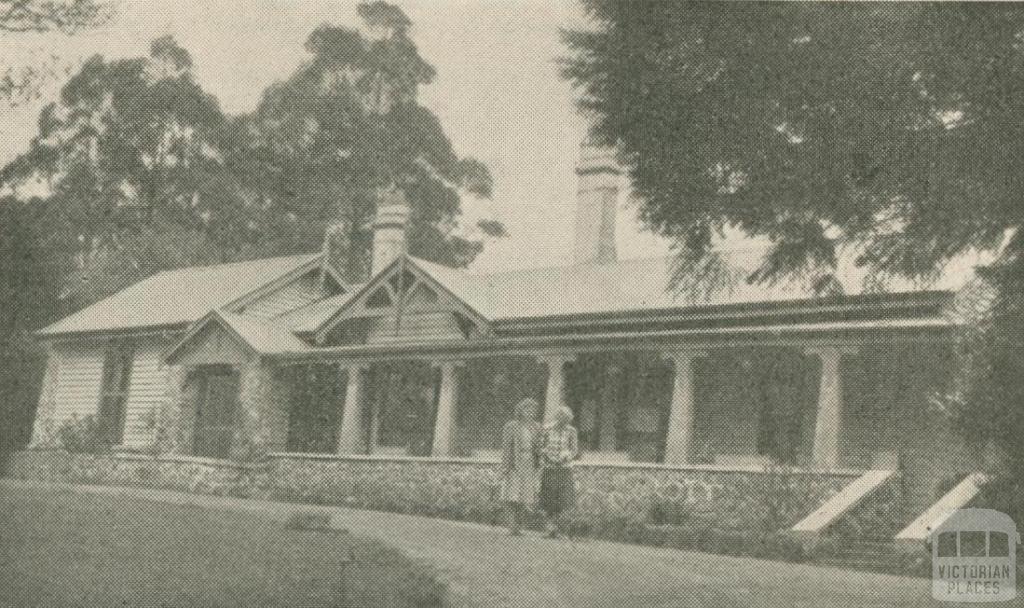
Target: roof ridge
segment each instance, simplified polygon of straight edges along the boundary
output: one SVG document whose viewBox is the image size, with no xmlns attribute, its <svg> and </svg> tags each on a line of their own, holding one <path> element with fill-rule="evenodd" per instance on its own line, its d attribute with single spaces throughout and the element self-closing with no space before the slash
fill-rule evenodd
<svg viewBox="0 0 1024 608">
<path fill-rule="evenodd" d="M 465 271 L 466 276 L 479 277 L 493 276 L 503 274 L 555 270 L 590 267 L 607 267 L 616 266 L 621 264 L 647 262 L 672 259 L 673 255 L 661 255 L 617 260 L 613 262 L 595 263 L 585 263 L 555 264 L 540 266 L 534 266 L 519 268 L 512 268 L 483 272 Z M 449 268 L 452 270 L 458 270 L 460 269 Z"/>
<path fill-rule="evenodd" d="M 677 257 L 675 253 L 670 254 L 645 256 L 615 260 L 611 262 L 598 262 L 559 264 L 553 264 L 504 269 L 481 272 L 477 272 L 467 269 L 452 268 L 427 260 L 423 260 L 429 263 L 441 266 L 448 270 L 456 271 L 463 270 L 467 276 L 483 277 L 508 273 L 538 271 L 584 267 L 607 267 L 630 263 L 652 262 L 658 260 L 671 260 Z M 742 246 L 717 247 L 711 250 L 716 253 L 727 254 L 757 252 L 762 252 L 768 249 L 770 245 L 746 245 Z"/>
<path fill-rule="evenodd" d="M 237 265 L 286 259 L 287 258 L 300 258 L 307 257 L 312 258 L 321 255 L 321 252 L 311 252 L 303 254 L 297 254 L 259 258 L 212 264 L 205 264 L 164 269 L 150 276 L 188 270 L 204 270 L 218 268 L 223 268 Z"/>
</svg>

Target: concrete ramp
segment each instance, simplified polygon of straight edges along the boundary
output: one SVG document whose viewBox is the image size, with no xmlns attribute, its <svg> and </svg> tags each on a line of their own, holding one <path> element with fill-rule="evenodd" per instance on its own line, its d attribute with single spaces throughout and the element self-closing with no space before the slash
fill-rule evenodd
<svg viewBox="0 0 1024 608">
<path fill-rule="evenodd" d="M 964 508 L 979 494 L 981 487 L 988 479 L 985 474 L 977 472 L 969 475 L 932 505 L 895 536 L 896 543 L 914 546 L 918 546 L 928 538 L 931 530 L 940 525 L 951 515 L 958 510 Z"/>
</svg>

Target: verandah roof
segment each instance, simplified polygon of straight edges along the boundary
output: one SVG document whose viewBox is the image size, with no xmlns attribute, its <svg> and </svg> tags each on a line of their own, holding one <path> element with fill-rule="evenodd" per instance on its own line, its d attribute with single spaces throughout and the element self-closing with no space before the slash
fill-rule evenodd
<svg viewBox="0 0 1024 608">
<path fill-rule="evenodd" d="M 862 344 L 879 343 L 891 344 L 895 335 L 909 341 L 945 342 L 956 323 L 948 319 L 932 317 L 769 325 L 646 332 L 624 332 L 546 336 L 497 337 L 475 340 L 454 340 L 368 344 L 322 347 L 309 346 L 264 354 L 280 363 L 300 363 L 317 361 L 364 362 L 391 358 L 447 356 L 492 356 L 579 349 L 594 350 L 635 347 L 641 343 L 645 349 L 701 348 L 742 346 Z"/>
</svg>

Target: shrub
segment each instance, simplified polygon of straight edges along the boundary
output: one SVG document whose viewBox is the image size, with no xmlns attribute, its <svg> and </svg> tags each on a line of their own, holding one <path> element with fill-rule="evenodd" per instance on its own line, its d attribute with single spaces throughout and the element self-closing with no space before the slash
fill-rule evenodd
<svg viewBox="0 0 1024 608">
<path fill-rule="evenodd" d="M 803 562 L 807 560 L 808 556 L 802 543 L 798 540 L 789 535 L 782 533 L 774 533 L 763 538 L 760 546 L 759 557 L 782 560 L 792 562 Z"/>
<path fill-rule="evenodd" d="M 651 524 L 658 525 L 684 525 L 691 521 L 694 514 L 694 510 L 692 506 L 678 500 L 654 499 L 648 509 L 648 520 Z"/>
<path fill-rule="evenodd" d="M 90 415 L 80 418 L 74 416 L 62 424 L 58 431 L 59 442 L 63 449 L 70 453 L 100 454 L 109 452 L 111 446 L 104 438 L 95 416 Z"/>
<path fill-rule="evenodd" d="M 289 515 L 284 523 L 284 527 L 289 530 L 310 531 L 318 531 L 331 530 L 330 521 L 330 514 L 325 511 L 297 511 Z"/>
<path fill-rule="evenodd" d="M 753 556 L 757 555 L 762 538 L 757 535 L 742 531 L 712 528 L 705 542 L 705 546 L 698 548 L 709 552 L 727 555 L 748 555 Z"/>
<path fill-rule="evenodd" d="M 773 463 L 765 468 L 763 475 L 758 476 L 757 480 L 758 486 L 756 490 L 759 495 L 759 502 L 762 506 L 762 517 L 760 523 L 760 532 L 765 535 L 772 534 L 791 525 L 793 513 L 799 512 L 802 506 L 802 493 L 793 482 L 792 467 Z"/>
</svg>

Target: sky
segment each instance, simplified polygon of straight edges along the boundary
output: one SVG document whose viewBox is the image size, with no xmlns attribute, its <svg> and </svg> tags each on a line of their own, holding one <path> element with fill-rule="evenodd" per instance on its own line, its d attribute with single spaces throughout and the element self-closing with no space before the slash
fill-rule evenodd
<svg viewBox="0 0 1024 608">
<path fill-rule="evenodd" d="M 397 0 L 413 21 L 412 35 L 422 55 L 437 68 L 437 79 L 422 90 L 421 101 L 438 115 L 458 154 L 481 159 L 490 169 L 496 182 L 492 202 L 466 201 L 466 217 L 494 217 L 504 223 L 510 236 L 488 243 L 471 268 L 479 271 L 564 264 L 571 257 L 576 180 L 573 170 L 587 123 L 575 110 L 573 87 L 559 76 L 557 60 L 566 54 L 558 29 L 586 23 L 575 0 Z M 266 86 L 286 78 L 308 56 L 303 47 L 306 36 L 320 23 L 357 26 L 356 1 L 272 0 L 121 0 L 115 20 L 104 28 L 70 38 L 52 34 L 0 38 L 0 62 L 10 64 L 52 54 L 71 65 L 97 53 L 110 58 L 145 56 L 152 39 L 171 33 L 193 56 L 195 76 L 203 88 L 217 97 L 226 113 L 237 114 L 253 110 Z M 40 102 L 0 109 L 0 164 L 10 160 L 29 144 L 42 103 L 54 97 L 58 83 L 54 83 Z M 619 258 L 649 257 L 666 253 L 667 244 L 638 226 L 635 210 L 624 193 L 620 200 L 617 224 Z"/>
</svg>

